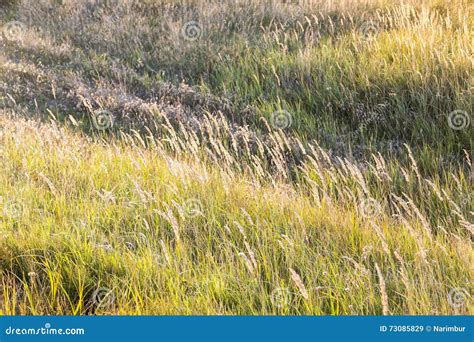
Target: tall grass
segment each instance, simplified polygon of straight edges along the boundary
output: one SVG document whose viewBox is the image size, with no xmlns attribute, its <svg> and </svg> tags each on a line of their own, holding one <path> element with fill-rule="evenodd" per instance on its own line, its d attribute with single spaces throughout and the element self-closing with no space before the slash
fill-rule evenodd
<svg viewBox="0 0 474 342">
<path fill-rule="evenodd" d="M 471 313 L 473 206 L 472 147 L 472 26 L 470 2 L 424 1 L 309 2 L 239 1 L 224 4 L 217 1 L 123 1 L 116 3 L 93 1 L 24 1 L 1 12 L 2 25 L 19 21 L 21 37 L 14 30 L 4 31 L 1 56 L 0 179 L 0 271 L 2 278 L 0 309 L 2 314 L 443 314 Z M 461 115 L 463 129 L 453 129 L 453 113 Z"/>
</svg>

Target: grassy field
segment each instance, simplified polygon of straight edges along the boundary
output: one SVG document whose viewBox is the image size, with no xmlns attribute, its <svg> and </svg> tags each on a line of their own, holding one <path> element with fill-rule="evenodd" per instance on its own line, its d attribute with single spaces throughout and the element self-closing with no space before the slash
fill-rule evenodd
<svg viewBox="0 0 474 342">
<path fill-rule="evenodd" d="M 472 314 L 474 183 L 473 146 L 474 4 L 463 0 L 270 1 L 264 0 L 205 1 L 123 0 L 0 0 L 0 314 L 278 314 L 285 315 Z"/>
</svg>

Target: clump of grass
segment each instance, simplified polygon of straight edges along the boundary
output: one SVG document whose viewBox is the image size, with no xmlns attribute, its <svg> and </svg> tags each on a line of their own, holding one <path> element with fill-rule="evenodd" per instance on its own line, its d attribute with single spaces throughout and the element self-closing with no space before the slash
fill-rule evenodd
<svg viewBox="0 0 474 342">
<path fill-rule="evenodd" d="M 385 312 L 388 304 L 392 313 L 452 313 L 444 295 L 453 287 L 465 287 L 468 282 L 469 261 L 465 253 L 471 248 L 465 232 L 434 231 L 411 204 L 400 200 L 400 214 L 393 217 L 366 209 L 363 215 L 357 215 L 354 206 L 332 200 L 329 194 L 317 197 L 315 190 L 291 187 L 282 180 L 266 185 L 253 177 L 250 168 L 245 175 L 229 172 L 222 162 L 212 165 L 212 159 L 195 159 L 182 153 L 169 160 L 167 149 L 156 143 L 144 150 L 140 136 L 129 136 L 124 140 L 104 144 L 55 125 L 42 125 L 16 117 L 2 120 L 2 155 L 4 171 L 1 178 L 3 202 L 1 260 L 5 283 L 3 309 L 4 313 L 223 313 L 364 314 Z M 293 283 L 298 292 L 291 294 L 289 306 L 276 305 L 267 298 L 283 283 Z M 96 289 L 108 294 L 105 304 L 93 299 Z M 383 296 L 378 295 L 381 273 L 392 275 L 384 281 Z M 403 277 L 396 276 L 399 267 L 403 269 Z"/>
</svg>

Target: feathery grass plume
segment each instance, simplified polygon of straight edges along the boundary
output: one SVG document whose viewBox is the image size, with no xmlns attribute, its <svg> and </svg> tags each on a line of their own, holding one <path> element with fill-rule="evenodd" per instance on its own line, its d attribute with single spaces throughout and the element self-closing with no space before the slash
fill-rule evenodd
<svg viewBox="0 0 474 342">
<path fill-rule="evenodd" d="M 236 226 L 244 239 L 245 240 L 247 240 L 247 235 L 246 235 L 244 227 L 238 222 L 236 221 L 234 221 L 235 226 Z"/>
<path fill-rule="evenodd" d="M 169 255 L 168 250 L 166 247 L 164 242 L 163 239 L 160 239 L 160 243 L 163 254 L 167 263 L 170 264 L 171 264 L 171 259 Z"/>
<path fill-rule="evenodd" d="M 407 202 L 411 207 L 416 216 L 420 221 L 426 233 L 426 235 L 432 242 L 433 238 L 431 228 L 427 220 L 426 219 L 415 204 L 409 197 L 405 195 L 406 199 L 407 197 Z"/>
<path fill-rule="evenodd" d="M 359 263 L 352 258 L 348 256 L 342 256 L 342 259 L 346 259 L 347 260 L 354 265 L 357 270 L 362 274 L 365 275 L 369 275 L 370 273 L 368 269 L 363 265 L 360 263 Z"/>
<path fill-rule="evenodd" d="M 381 243 L 383 251 L 389 256 L 391 255 L 390 250 L 388 246 L 387 240 L 385 235 L 383 232 L 382 228 L 377 225 L 377 224 L 372 222 L 371 224 L 373 228 L 377 234 Z"/>
<path fill-rule="evenodd" d="M 383 275 L 379 266 L 376 262 L 375 266 L 379 282 L 379 287 L 381 295 L 381 299 L 382 305 L 383 315 L 389 315 L 390 313 L 388 301 L 388 296 L 387 294 L 385 281 Z"/>
<path fill-rule="evenodd" d="M 400 265 L 399 273 L 403 284 L 405 287 L 407 295 L 407 298 L 412 298 L 413 289 L 410 282 L 408 277 L 406 268 L 405 263 L 402 257 L 398 252 L 399 251 L 394 251 L 394 254 Z M 407 303 L 410 309 L 411 313 L 413 309 L 413 301 L 408 299 Z"/>
<path fill-rule="evenodd" d="M 40 172 L 39 171 L 38 175 L 46 184 L 53 195 L 58 196 L 57 191 L 53 183 L 44 173 Z"/>
<path fill-rule="evenodd" d="M 414 157 L 411 149 L 408 144 L 404 144 L 405 147 L 408 153 L 408 156 L 411 162 L 411 165 L 412 169 L 415 173 L 416 174 L 419 185 L 422 186 L 422 178 L 419 172 L 419 170 L 418 166 Z"/>
<path fill-rule="evenodd" d="M 291 278 L 298 289 L 301 295 L 307 300 L 309 299 L 309 295 L 301 278 L 297 272 L 292 268 L 289 268 L 290 274 L 291 274 Z"/>
<path fill-rule="evenodd" d="M 178 242 L 180 241 L 180 237 L 179 226 L 178 222 L 170 206 L 165 202 L 163 202 L 163 206 L 165 207 L 166 211 L 161 211 L 159 210 L 157 211 L 160 216 L 168 221 L 172 228 L 175 237 Z"/>
</svg>

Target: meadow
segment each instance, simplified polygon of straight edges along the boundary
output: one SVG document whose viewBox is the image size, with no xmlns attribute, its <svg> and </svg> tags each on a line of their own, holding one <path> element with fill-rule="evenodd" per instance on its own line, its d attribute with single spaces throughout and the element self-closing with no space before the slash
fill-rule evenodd
<svg viewBox="0 0 474 342">
<path fill-rule="evenodd" d="M 143 0 L 0 0 L 0 221 L 0 315 L 176 314 L 181 315 L 425 315 L 472 314 L 474 185 L 473 147 L 474 3 L 466 0 L 303 0 L 299 1 L 253 0 Z"/>
</svg>

